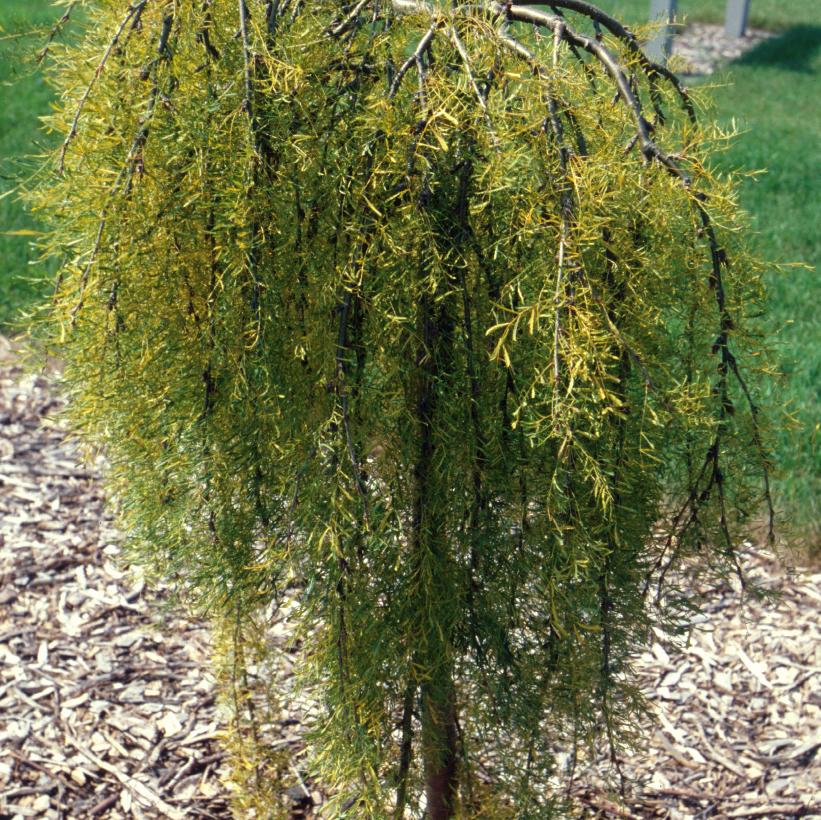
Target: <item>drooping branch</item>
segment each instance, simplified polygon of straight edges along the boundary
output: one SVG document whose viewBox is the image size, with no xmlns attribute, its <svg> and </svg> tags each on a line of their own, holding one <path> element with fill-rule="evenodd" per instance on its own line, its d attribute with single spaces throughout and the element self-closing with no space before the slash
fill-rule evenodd
<svg viewBox="0 0 821 820">
<path fill-rule="evenodd" d="M 388 97 L 393 98 L 399 89 L 406 74 L 414 65 L 418 66 L 423 54 L 430 48 L 437 31 L 442 24 L 437 20 L 428 30 L 423 36 L 414 51 L 400 67 L 394 77 L 389 90 Z"/>
<path fill-rule="evenodd" d="M 651 82 L 651 93 L 656 78 L 660 77 L 666 79 L 676 91 L 691 122 L 695 123 L 696 115 L 694 106 L 687 90 L 675 73 L 662 64 L 650 60 L 641 48 L 635 34 L 615 18 L 607 14 L 599 8 L 582 0 L 555 0 L 548 5 L 556 9 L 561 8 L 579 13 L 592 21 L 596 26 L 602 26 L 626 45 L 632 56 L 637 59 L 643 71 Z M 535 0 L 518 0 L 514 6 L 545 5 Z"/>
<path fill-rule="evenodd" d="M 37 55 L 37 62 L 41 64 L 49 53 L 52 44 L 57 35 L 61 32 L 64 27 L 69 21 L 73 12 L 81 0 L 72 0 L 57 22 L 53 26 L 42 49 Z"/>
<path fill-rule="evenodd" d="M 684 510 L 674 518 L 674 529 L 686 509 L 692 510 L 685 527 L 697 518 L 697 502 L 708 500 L 712 487 L 716 488 L 720 509 L 720 520 L 723 537 L 730 551 L 732 541 L 728 530 L 723 484 L 723 474 L 719 463 L 721 432 L 730 403 L 727 380 L 728 373 L 733 373 L 747 402 L 753 423 L 753 442 L 759 454 L 763 469 L 764 498 L 768 509 L 768 537 L 772 538 L 774 513 L 769 482 L 768 463 L 759 429 L 758 410 L 742 377 L 735 358 L 729 347 L 729 333 L 733 325 L 728 311 L 721 267 L 727 263 L 726 253 L 719 243 L 707 209 L 708 196 L 700 191 L 693 191 L 693 179 L 677 159 L 663 150 L 652 137 L 653 128 L 644 117 L 640 100 L 633 87 L 633 83 L 615 57 L 599 40 L 578 34 L 568 27 L 562 18 L 529 8 L 508 7 L 494 2 L 494 11 L 511 19 L 552 30 L 554 37 L 581 48 L 596 57 L 617 86 L 618 95 L 631 112 L 636 128 L 636 136 L 646 160 L 658 162 L 675 178 L 690 195 L 709 245 L 710 265 L 709 283 L 715 292 L 720 329 L 715 347 L 721 358 L 718 389 L 720 397 L 719 428 L 705 460 L 705 469 L 711 465 L 709 486 L 698 490 L 698 480 L 691 489 Z M 543 77 L 546 70 L 537 59 L 536 55 L 510 34 L 501 34 L 500 41 L 530 65 L 535 75 Z M 619 36 L 633 42 L 632 34 L 602 13 L 599 21 Z M 554 5 L 570 8 L 597 19 L 591 12 L 596 8 L 575 0 L 563 0 Z M 556 131 L 556 119 L 551 115 L 552 128 Z M 660 556 L 656 569 L 664 559 Z M 681 531 L 672 537 L 681 538 Z M 561 242 L 559 252 L 561 259 L 562 249 Z"/>
<path fill-rule="evenodd" d="M 349 320 L 352 312 L 354 296 L 350 289 L 346 288 L 337 309 L 339 313 L 339 322 L 336 349 L 336 361 L 335 392 L 341 415 L 344 444 L 353 473 L 356 490 L 362 501 L 363 507 L 363 521 L 366 532 L 370 529 L 370 506 L 367 486 L 363 464 L 354 441 L 351 422 L 350 399 L 349 391 L 350 371 L 347 355 L 352 346 L 349 337 Z"/>
<path fill-rule="evenodd" d="M 654 126 L 645 119 L 635 82 L 616 56 L 603 43 L 599 36 L 589 37 L 571 28 L 563 16 L 540 11 L 528 0 L 510 4 L 491 2 L 477 7 L 495 17 L 551 30 L 555 43 L 564 42 L 572 49 L 581 49 L 595 58 L 616 86 L 619 98 L 631 113 L 636 129 L 636 138 L 646 159 L 659 162 L 691 192 L 709 243 L 712 263 L 711 284 L 715 290 L 720 317 L 720 331 L 717 343 L 724 372 L 721 378 L 722 407 L 727 407 L 726 380 L 731 373 L 746 398 L 753 420 L 755 445 L 762 454 L 762 462 L 766 463 L 758 422 L 758 412 L 729 347 L 728 336 L 731 325 L 726 307 L 721 266 L 726 263 L 723 250 L 719 247 L 706 206 L 706 195 L 692 191 L 692 179 L 679 160 L 663 150 L 653 138 Z M 555 0 L 550 6 L 582 15 L 605 29 L 626 46 L 652 84 L 654 78 L 663 77 L 671 82 L 685 103 L 690 117 L 695 117 L 686 90 L 669 70 L 650 61 L 644 56 L 633 33 L 615 19 L 583 0 Z M 445 25 L 449 15 L 452 20 L 476 11 L 476 5 L 457 5 L 449 12 L 419 0 L 392 0 L 391 7 L 397 13 L 431 14 L 434 22 L 392 80 L 388 96 L 395 96 L 407 72 L 416 66 L 423 91 L 423 56 L 430 47 L 437 31 Z M 60 151 L 59 168 L 63 172 L 66 153 L 77 132 L 82 113 L 96 81 L 129 24 L 135 25 L 149 0 L 140 0 L 129 6 L 108 44 L 92 79 L 81 98 Z M 251 64 L 246 1 L 238 0 L 240 13 L 240 32 L 243 48 L 245 97 L 243 106 L 253 120 Z M 373 15 L 362 15 L 370 0 L 360 0 L 328 32 L 338 37 L 366 23 L 378 12 L 379 4 L 373 3 Z M 473 74 L 469 56 L 455 24 L 448 24 L 450 38 L 459 54 L 481 109 L 488 116 L 486 97 Z M 122 186 L 129 187 L 135 159 L 145 140 L 147 130 L 144 126 L 135 139 L 123 169 L 111 189 L 112 196 Z M 533 70 L 543 72 L 536 56 L 505 29 L 499 36 L 499 42 L 528 62 Z M 104 206 L 91 252 L 81 278 L 81 291 L 95 261 L 103 238 L 107 211 Z M 551 129 L 557 136 L 560 126 L 555 99 L 549 99 Z M 171 19 L 165 17 L 159 52 L 165 52 Z M 269 16 L 281 13 L 280 4 L 269 3 Z M 765 475 L 765 497 L 771 510 L 769 479 Z M 560 271 L 563 266 L 564 239 L 559 247 Z M 67 9 L 58 26 L 68 19 L 74 4 Z M 720 468 L 714 463 L 710 475 L 721 476 Z M 692 494 L 696 498 L 704 494 L 703 488 Z M 75 317 L 83 298 L 71 313 Z M 717 453 L 719 448 L 710 447 L 709 453 Z M 561 158 L 564 162 L 564 149 L 560 149 Z M 711 455 L 711 463 L 718 457 Z"/>
<path fill-rule="evenodd" d="M 499 142 L 494 132 L 488 109 L 486 94 L 480 89 L 475 77 L 467 50 L 459 35 L 455 26 L 451 25 L 449 30 L 450 38 L 461 58 L 464 68 L 466 74 L 485 118 L 490 136 L 491 142 L 495 149 L 499 150 Z"/>
<path fill-rule="evenodd" d="M 118 174 L 106 193 L 99 219 L 95 238 L 79 281 L 79 299 L 70 312 L 70 320 L 73 327 L 84 304 L 86 287 L 93 267 L 101 250 L 111 205 L 115 196 L 122 190 L 126 195 L 130 193 L 135 172 L 142 167 L 142 155 L 151 127 L 159 94 L 159 84 L 157 73 L 159 62 L 169 58 L 168 41 L 173 23 L 173 15 L 167 14 L 163 18 L 158 39 L 157 55 L 143 72 L 147 76 L 152 76 L 152 82 L 147 109 L 144 117 L 128 151 L 125 161 Z M 81 111 L 81 107 L 77 112 L 74 123 L 61 149 L 60 168 L 62 174 L 65 152 L 73 132 L 76 136 L 76 127 Z M 140 12 L 147 1 L 143 0 L 140 6 Z M 89 86 L 85 98 L 90 94 L 91 86 Z"/>
<path fill-rule="evenodd" d="M 413 719 L 414 703 L 417 695 L 418 685 L 412 678 L 408 683 L 404 694 L 402 715 L 400 727 L 401 731 L 400 756 L 397 780 L 397 789 L 396 804 L 394 812 L 394 820 L 403 820 L 406 811 L 408 783 L 413 752 Z"/>
<path fill-rule="evenodd" d="M 500 3 L 493 3 L 491 7 L 497 15 L 506 15 L 507 19 L 525 23 L 559 33 L 561 39 L 588 52 L 596 58 L 615 84 L 619 95 L 632 115 L 645 157 L 660 151 L 652 139 L 650 125 L 643 115 L 641 101 L 634 91 L 628 77 L 616 57 L 598 40 L 579 33 L 569 27 L 563 19 L 528 7 L 506 6 Z"/>
<path fill-rule="evenodd" d="M 220 59 L 220 52 L 213 44 L 211 37 L 211 31 L 213 24 L 213 19 L 211 11 L 211 6 L 212 0 L 204 0 L 202 8 L 203 23 L 197 35 L 197 39 L 203 44 L 208 60 L 217 61 Z"/>
<path fill-rule="evenodd" d="M 104 70 L 110 56 L 119 42 L 126 27 L 129 23 L 133 23 L 139 19 L 148 0 L 140 0 L 133 5 L 129 6 L 128 10 L 108 44 L 96 68 L 91 80 L 85 89 L 76 109 L 69 131 L 65 138 L 60 150 L 58 164 L 58 170 L 60 174 L 64 174 L 66 153 L 71 142 L 76 136 L 79 123 L 83 111 L 97 80 Z"/>
<path fill-rule="evenodd" d="M 650 123 L 644 115 L 641 100 L 634 82 L 616 56 L 597 38 L 582 34 L 570 27 L 564 18 L 530 7 L 536 4 L 525 1 L 520 3 L 491 2 L 478 5 L 457 5 L 449 14 L 454 17 L 485 11 L 497 19 L 527 24 L 533 27 L 549 29 L 573 50 L 580 49 L 594 56 L 616 86 L 616 94 L 628 108 L 635 123 L 636 137 L 646 158 L 658 160 L 681 179 L 689 188 L 690 180 L 670 155 L 663 151 L 651 137 L 656 125 L 664 120 L 654 84 L 659 76 L 669 80 L 681 98 L 691 123 L 696 121 L 695 110 L 687 92 L 674 73 L 665 67 L 650 61 L 640 48 L 634 34 L 616 20 L 595 7 L 580 0 L 563 0 L 552 5 L 577 12 L 602 25 L 627 46 L 629 53 L 637 59 L 650 84 L 651 95 L 656 113 L 656 123 Z M 391 0 L 392 9 L 397 13 L 412 14 L 427 14 L 435 18 L 434 29 L 444 25 L 447 19 L 447 12 L 421 0 Z M 536 56 L 504 28 L 499 33 L 500 40 L 533 65 Z M 331 32 L 346 31 L 356 26 L 365 3 L 359 2 L 351 14 Z M 411 63 L 408 60 L 391 86 L 391 97 L 395 94 Z M 459 42 L 454 42 L 462 58 L 466 59 L 465 47 Z M 486 113 L 486 102 L 482 94 L 478 92 L 480 105 Z M 466 62 L 469 77 L 476 89 L 476 83 Z"/>
<path fill-rule="evenodd" d="M 334 24 L 327 29 L 327 33 L 333 36 L 338 37 L 355 28 L 360 23 L 359 16 L 362 11 L 368 4 L 373 2 L 373 0 L 359 0 L 348 14 L 340 21 Z"/>
<path fill-rule="evenodd" d="M 238 0 L 240 30 L 240 34 L 242 42 L 243 62 L 244 95 L 243 107 L 249 118 L 253 123 L 254 115 L 252 97 L 253 93 L 251 71 L 251 54 L 248 29 L 248 12 L 246 0 Z"/>
</svg>

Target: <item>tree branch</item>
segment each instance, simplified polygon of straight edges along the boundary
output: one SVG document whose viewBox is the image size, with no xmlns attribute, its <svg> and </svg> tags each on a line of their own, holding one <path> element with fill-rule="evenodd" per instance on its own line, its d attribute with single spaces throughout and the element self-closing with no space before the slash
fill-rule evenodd
<svg viewBox="0 0 821 820">
<path fill-rule="evenodd" d="M 48 54 L 51 46 L 58 33 L 62 30 L 63 26 L 69 22 L 71 15 L 74 9 L 81 0 L 73 0 L 58 21 L 54 24 L 42 49 L 37 55 L 37 62 L 41 63 Z"/>
<path fill-rule="evenodd" d="M 61 175 L 64 173 L 66 152 L 71 142 L 76 135 L 80 118 L 94 86 L 105 67 L 110 55 L 118 43 L 128 23 L 139 18 L 148 0 L 140 0 L 134 5 L 130 6 L 127 13 L 119 25 L 106 48 L 91 80 L 84 92 L 78 105 L 68 133 L 61 147 L 58 162 L 58 170 Z"/>
</svg>

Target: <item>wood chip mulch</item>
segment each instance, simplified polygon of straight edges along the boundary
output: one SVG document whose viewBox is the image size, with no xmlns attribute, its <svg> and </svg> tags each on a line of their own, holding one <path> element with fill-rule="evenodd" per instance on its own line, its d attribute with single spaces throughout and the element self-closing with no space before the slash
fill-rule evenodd
<svg viewBox="0 0 821 820">
<path fill-rule="evenodd" d="M 16 364 L 8 342 L 0 336 L 0 818 L 125 818 L 230 817 L 220 775 L 219 723 L 215 706 L 213 679 L 205 671 L 210 653 L 207 628 L 164 612 L 162 599 L 117 565 L 117 536 L 111 529 L 97 477 L 79 464 L 76 454 L 50 416 L 61 406 L 46 378 L 26 376 Z"/>
<path fill-rule="evenodd" d="M 166 611 L 160 592 L 150 592 L 118 563 L 119 549 L 95 474 L 78 464 L 75 452 L 52 417 L 61 405 L 48 377 L 24 375 L 8 342 L 0 336 L 0 818 L 226 818 L 230 816 L 214 693 L 207 628 Z M 639 753 L 622 761 L 623 774 L 635 783 L 621 801 L 598 776 L 606 767 L 602 759 L 577 770 L 573 792 L 581 818 L 821 818 L 821 628 L 817 617 L 821 600 L 821 572 L 789 571 L 749 547 L 747 561 L 756 580 L 783 593 L 774 601 L 745 601 L 734 587 L 704 592 L 704 614 L 687 643 L 676 653 L 664 634 L 636 663 L 641 683 L 656 714 L 658 728 Z"/>
<path fill-rule="evenodd" d="M 622 806 L 604 797 L 605 791 L 596 773 L 607 769 L 604 757 L 578 776 L 580 785 L 575 792 L 590 816 L 634 818 L 780 818 L 821 817 L 821 628 L 818 617 L 821 600 L 821 572 L 790 570 L 748 545 L 743 562 L 751 580 L 780 594 L 773 600 L 744 600 L 739 585 L 701 590 L 703 611 L 689 636 L 673 652 L 671 638 L 658 629 L 652 647 L 638 658 L 636 670 L 657 726 L 642 752 L 624 760 L 621 768 L 628 781 L 633 781 L 632 794 Z"/>
<path fill-rule="evenodd" d="M 737 38 L 728 36 L 721 25 L 697 23 L 689 23 L 676 29 L 672 43 L 673 66 L 677 72 L 688 77 L 705 76 L 713 74 L 718 68 L 730 61 L 737 59 L 775 35 L 768 31 L 749 28 L 743 37 Z"/>
</svg>

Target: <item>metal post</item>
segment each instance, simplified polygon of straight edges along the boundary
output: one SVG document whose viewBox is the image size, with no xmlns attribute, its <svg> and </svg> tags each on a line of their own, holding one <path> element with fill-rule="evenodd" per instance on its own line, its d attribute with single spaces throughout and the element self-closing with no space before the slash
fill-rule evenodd
<svg viewBox="0 0 821 820">
<path fill-rule="evenodd" d="M 646 46 L 646 53 L 650 59 L 660 63 L 665 63 L 670 54 L 672 46 L 673 29 L 672 24 L 677 9 L 677 0 L 650 0 L 650 22 L 665 22 L 656 35 Z"/>
<path fill-rule="evenodd" d="M 744 37 L 746 30 L 749 10 L 750 0 L 727 0 L 725 16 L 725 32 L 728 36 L 737 38 Z"/>
</svg>

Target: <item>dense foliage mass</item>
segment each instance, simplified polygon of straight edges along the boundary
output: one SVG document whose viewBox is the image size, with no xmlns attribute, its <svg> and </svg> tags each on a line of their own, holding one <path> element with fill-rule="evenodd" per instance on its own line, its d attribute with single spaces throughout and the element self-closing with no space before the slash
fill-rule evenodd
<svg viewBox="0 0 821 820">
<path fill-rule="evenodd" d="M 51 46 L 51 71 L 62 96 L 50 124 L 65 140 L 34 202 L 52 219 L 46 250 L 64 259 L 45 331 L 64 356 L 74 422 L 108 459 L 108 477 L 135 552 L 220 623 L 232 681 L 241 681 L 244 637 L 283 600 L 290 602 L 304 688 L 316 705 L 309 736 L 311 769 L 334 797 L 328 816 L 401 817 L 407 814 L 539 817 L 561 810 L 555 787 L 584 745 L 604 736 L 616 761 L 642 707 L 631 685 L 630 660 L 655 617 L 680 623 L 692 602 L 672 591 L 661 610 L 659 592 L 677 564 L 695 554 L 704 572 L 736 570 L 736 534 L 766 495 L 766 455 L 755 405 L 736 362 L 759 356 L 754 322 L 762 298 L 756 263 L 746 255 L 731 183 L 712 176 L 704 160 L 723 135 L 698 128 L 694 103 L 672 75 L 646 61 L 628 30 L 580 0 L 561 0 L 549 14 L 522 4 L 226 0 L 95 0 L 75 46 Z"/>
</svg>

